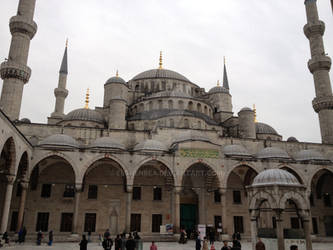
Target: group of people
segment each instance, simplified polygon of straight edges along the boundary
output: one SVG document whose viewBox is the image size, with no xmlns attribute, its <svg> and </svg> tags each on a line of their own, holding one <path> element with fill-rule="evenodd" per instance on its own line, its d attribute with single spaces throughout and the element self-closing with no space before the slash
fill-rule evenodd
<svg viewBox="0 0 333 250">
<path fill-rule="evenodd" d="M 22 227 L 18 233 L 17 232 L 18 237 L 15 241 L 15 243 L 23 244 L 24 243 L 26 239 L 27 231 L 25 227 Z M 5 232 L 0 239 L 0 247 L 3 247 L 5 245 L 10 245 L 10 240 L 9 236 L 7 232 Z"/>
<path fill-rule="evenodd" d="M 41 245 L 42 241 L 42 240 L 44 237 L 44 236 L 41 230 L 39 230 L 37 234 L 37 238 L 36 243 L 37 245 Z M 53 242 L 53 230 L 51 230 L 50 232 L 49 230 L 48 236 L 48 240 L 47 244 L 48 246 L 52 246 Z"/>
</svg>

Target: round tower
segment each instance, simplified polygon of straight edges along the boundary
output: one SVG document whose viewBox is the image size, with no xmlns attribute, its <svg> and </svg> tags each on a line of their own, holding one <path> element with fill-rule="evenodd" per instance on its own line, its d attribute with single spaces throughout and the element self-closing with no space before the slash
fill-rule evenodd
<svg viewBox="0 0 333 250">
<path fill-rule="evenodd" d="M 224 87 L 219 86 L 219 82 L 218 85 L 210 90 L 209 93 L 210 97 L 210 101 L 212 104 L 214 108 L 214 116 L 215 120 L 219 122 L 223 122 L 233 116 L 232 108 L 232 97 L 230 93 L 229 94 L 229 90 Z"/>
<path fill-rule="evenodd" d="M 256 139 L 256 135 L 255 116 L 255 112 L 251 109 L 247 107 L 246 107 L 242 109 L 241 109 L 238 114 L 239 118 L 239 134 L 241 138 L 252 139 Z"/>
<path fill-rule="evenodd" d="M 111 78 L 105 83 L 104 88 L 104 109 L 108 109 L 108 125 L 109 129 L 126 129 L 126 120 L 128 92 L 128 87 L 125 81 L 119 76 L 118 71 L 116 76 Z"/>
</svg>

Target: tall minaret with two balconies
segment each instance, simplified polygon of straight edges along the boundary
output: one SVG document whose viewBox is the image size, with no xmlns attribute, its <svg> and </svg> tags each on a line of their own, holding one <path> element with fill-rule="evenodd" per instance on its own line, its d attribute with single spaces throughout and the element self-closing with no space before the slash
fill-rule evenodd
<svg viewBox="0 0 333 250">
<path fill-rule="evenodd" d="M 27 65 L 30 43 L 31 40 L 34 36 L 37 30 L 37 25 L 33 20 L 35 8 L 36 0 L 19 0 L 17 15 L 11 18 L 9 24 L 12 37 L 8 59 L 1 64 L 0 71 L 1 78 L 4 80 L 0 100 L 0 107 L 11 120 L 19 120 L 24 84 L 28 82 L 31 75 L 31 70 Z"/>
<path fill-rule="evenodd" d="M 316 96 L 312 102 L 314 110 L 318 113 L 321 133 L 322 143 L 327 144 L 333 144 L 333 98 L 330 78 L 329 73 L 331 66 L 331 59 L 326 55 L 323 41 L 323 37 L 325 30 L 325 23 L 319 20 L 317 5 L 316 0 L 305 0 L 305 4 L 307 17 L 307 23 L 304 27 L 304 32 L 310 43 L 311 54 L 311 58 L 308 63 L 308 68 L 313 75 L 315 87 Z"/>
</svg>

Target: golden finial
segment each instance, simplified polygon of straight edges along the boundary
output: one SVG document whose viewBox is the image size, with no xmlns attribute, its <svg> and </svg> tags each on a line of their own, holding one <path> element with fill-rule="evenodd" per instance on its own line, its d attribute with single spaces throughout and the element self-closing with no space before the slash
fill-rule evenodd
<svg viewBox="0 0 333 250">
<path fill-rule="evenodd" d="M 68 37 L 66 40 L 66 49 L 68 46 Z"/>
<path fill-rule="evenodd" d="M 85 109 L 88 109 L 89 107 L 89 88 L 88 88 L 86 93 L 85 104 Z"/>
<path fill-rule="evenodd" d="M 217 80 L 217 86 L 220 86 L 220 82 L 221 81 Z"/>
<path fill-rule="evenodd" d="M 117 69 L 116 73 L 116 77 L 119 77 L 119 73 Z"/>
<path fill-rule="evenodd" d="M 159 69 L 162 69 L 163 64 L 162 51 L 160 51 L 159 65 Z"/>
<path fill-rule="evenodd" d="M 256 106 L 257 105 L 253 104 L 254 118 L 254 122 L 257 123 L 257 119 Z"/>
</svg>

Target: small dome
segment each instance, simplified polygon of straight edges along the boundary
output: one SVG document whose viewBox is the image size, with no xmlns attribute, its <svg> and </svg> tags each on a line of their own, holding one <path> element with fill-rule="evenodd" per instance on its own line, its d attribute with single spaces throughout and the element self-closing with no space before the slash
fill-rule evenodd
<svg viewBox="0 0 333 250">
<path fill-rule="evenodd" d="M 163 151 L 167 152 L 168 150 L 167 146 L 162 143 L 162 142 L 155 140 L 150 139 L 145 141 L 144 141 L 138 144 L 134 147 L 134 151 Z"/>
<path fill-rule="evenodd" d="M 126 150 L 126 147 L 120 143 L 119 143 L 110 137 L 99 137 L 101 138 L 97 138 L 90 146 L 89 144 L 89 148 L 94 148 L 111 149 L 115 149 Z"/>
<path fill-rule="evenodd" d="M 29 124 L 31 123 L 31 120 L 27 118 L 23 118 L 18 122 Z"/>
<path fill-rule="evenodd" d="M 189 141 L 200 141 L 209 142 L 210 144 L 211 140 L 210 139 L 206 137 L 203 133 L 195 130 L 188 130 L 184 132 L 179 136 L 173 140 L 173 144 L 178 143 Z"/>
<path fill-rule="evenodd" d="M 221 93 L 225 93 L 229 94 L 229 90 L 221 86 L 216 86 L 212 88 L 211 88 L 208 93 L 211 94 Z"/>
<path fill-rule="evenodd" d="M 269 125 L 264 123 L 258 123 L 260 122 L 256 123 L 256 133 L 259 134 L 266 134 L 279 135 L 275 129 Z"/>
<path fill-rule="evenodd" d="M 300 142 L 294 137 L 289 137 L 287 140 L 287 142 Z"/>
<path fill-rule="evenodd" d="M 67 114 L 64 118 L 65 121 L 71 121 L 75 120 L 82 121 L 87 121 L 96 122 L 102 124 L 106 123 L 102 115 L 98 112 L 94 110 L 90 109 L 80 108 L 82 109 L 77 109 Z"/>
<path fill-rule="evenodd" d="M 38 145 L 43 147 L 43 146 L 47 147 L 48 146 L 65 147 L 78 148 L 79 146 L 78 142 L 70 136 L 63 134 L 56 134 L 48 137 L 47 137 L 41 141 L 40 141 Z"/>
<path fill-rule="evenodd" d="M 178 80 L 188 82 L 190 82 L 186 77 L 174 71 L 165 69 L 153 69 L 141 73 L 135 76 L 132 80 L 134 81 L 148 79 L 159 79 L 161 78 Z"/>
<path fill-rule="evenodd" d="M 254 179 L 252 186 L 257 186 L 278 185 L 295 186 L 299 186 L 301 185 L 295 176 L 290 173 L 287 171 L 280 169 L 270 169 L 262 172 L 257 175 Z"/>
<path fill-rule="evenodd" d="M 245 111 L 254 111 L 252 109 L 248 107 L 245 107 L 241 109 L 240 112 Z"/>
<path fill-rule="evenodd" d="M 224 154 L 230 156 L 251 156 L 251 154 L 241 145 L 228 145 L 223 148 L 223 150 Z"/>
<path fill-rule="evenodd" d="M 287 152 L 279 148 L 275 147 L 268 147 L 263 149 L 257 154 L 257 158 L 262 159 L 275 158 L 286 159 L 290 159 L 290 157 L 287 153 Z"/>
<path fill-rule="evenodd" d="M 328 159 L 324 157 L 321 153 L 315 150 L 311 149 L 306 149 L 308 150 L 302 150 L 295 155 L 295 159 L 298 161 L 306 161 L 313 160 L 324 161 L 328 161 Z"/>
<path fill-rule="evenodd" d="M 114 76 L 114 77 L 109 78 L 105 84 L 117 83 L 126 84 L 125 80 L 118 76 Z"/>
</svg>

